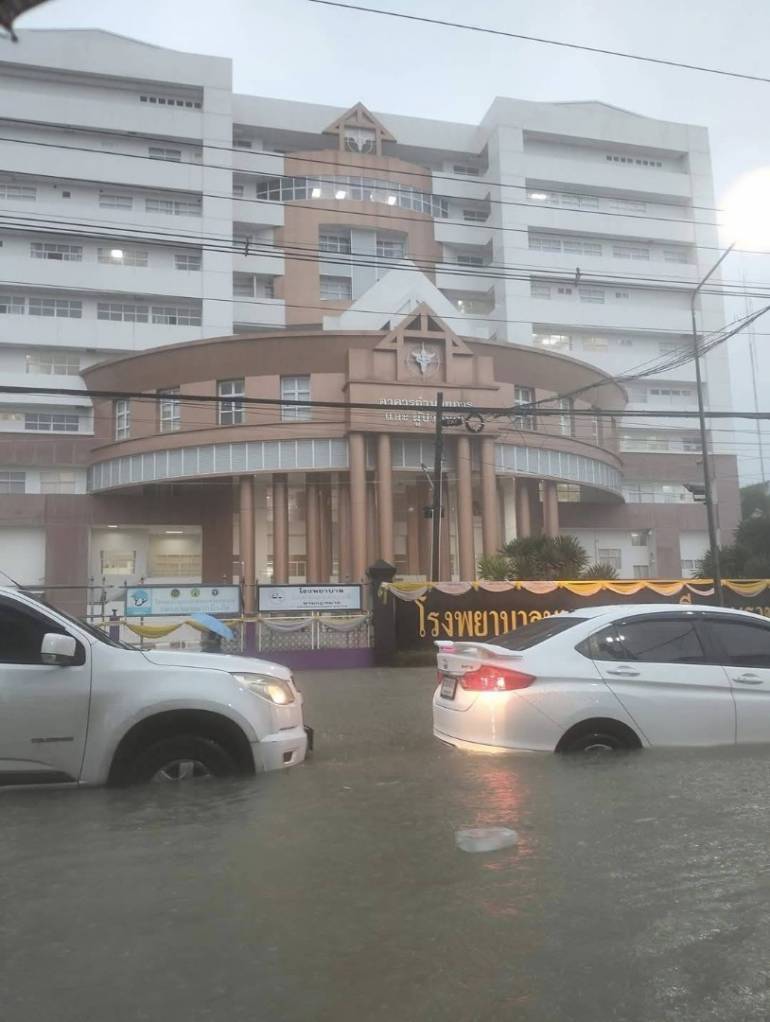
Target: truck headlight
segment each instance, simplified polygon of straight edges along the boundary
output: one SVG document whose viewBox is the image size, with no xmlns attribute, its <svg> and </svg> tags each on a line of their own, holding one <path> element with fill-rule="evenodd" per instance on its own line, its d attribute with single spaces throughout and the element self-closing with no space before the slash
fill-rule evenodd
<svg viewBox="0 0 770 1022">
<path fill-rule="evenodd" d="M 289 682 L 283 680 L 257 674 L 234 673 L 233 676 L 237 682 L 254 693 L 278 705 L 285 705 L 295 701 L 295 695 Z"/>
</svg>

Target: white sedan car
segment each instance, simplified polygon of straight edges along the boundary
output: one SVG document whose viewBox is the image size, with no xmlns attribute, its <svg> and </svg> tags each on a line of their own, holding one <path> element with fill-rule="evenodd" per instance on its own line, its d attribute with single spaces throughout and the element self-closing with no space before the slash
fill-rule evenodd
<svg viewBox="0 0 770 1022">
<path fill-rule="evenodd" d="M 770 623 L 759 615 L 720 608 L 671 605 L 629 605 L 593 608 L 552 616 L 497 638 L 493 643 L 438 642 L 438 683 L 433 700 L 434 736 L 458 748 L 482 751 L 524 750 L 561 752 L 665 746 L 699 746 L 770 742 Z"/>
</svg>

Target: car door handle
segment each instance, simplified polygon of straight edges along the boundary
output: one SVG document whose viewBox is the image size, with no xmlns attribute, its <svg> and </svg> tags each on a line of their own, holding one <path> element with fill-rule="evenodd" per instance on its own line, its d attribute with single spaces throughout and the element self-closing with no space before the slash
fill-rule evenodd
<svg viewBox="0 0 770 1022">
<path fill-rule="evenodd" d="M 624 667 L 620 667 L 616 668 L 608 668 L 606 672 L 607 674 L 624 677 L 635 677 L 639 676 L 640 672 L 632 668 Z"/>
<path fill-rule="evenodd" d="M 754 685 L 758 685 L 763 683 L 761 678 L 755 674 L 749 672 L 733 678 L 734 681 L 744 684 Z"/>
</svg>

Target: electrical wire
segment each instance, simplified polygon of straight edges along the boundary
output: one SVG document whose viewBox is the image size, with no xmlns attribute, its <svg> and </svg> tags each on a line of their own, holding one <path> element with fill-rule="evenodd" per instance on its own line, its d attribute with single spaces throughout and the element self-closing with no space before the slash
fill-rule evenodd
<svg viewBox="0 0 770 1022">
<path fill-rule="evenodd" d="M 338 0 L 306 0 L 311 3 L 350 11 L 374 14 L 415 22 L 530 42 L 625 59 L 737 79 L 770 84 L 770 78 L 752 74 L 685 62 L 576 43 L 563 40 L 558 40 L 512 32 L 473 24 L 463 23 L 354 4 L 338 2 Z"/>
</svg>

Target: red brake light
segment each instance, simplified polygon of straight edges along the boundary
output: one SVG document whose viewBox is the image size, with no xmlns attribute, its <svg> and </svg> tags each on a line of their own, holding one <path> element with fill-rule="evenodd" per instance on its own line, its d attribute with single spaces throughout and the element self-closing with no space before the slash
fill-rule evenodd
<svg viewBox="0 0 770 1022">
<path fill-rule="evenodd" d="M 473 691 L 509 691 L 521 689 L 528 687 L 536 680 L 534 676 L 518 671 L 485 665 L 463 675 L 460 680 L 460 684 L 463 689 Z"/>
</svg>

